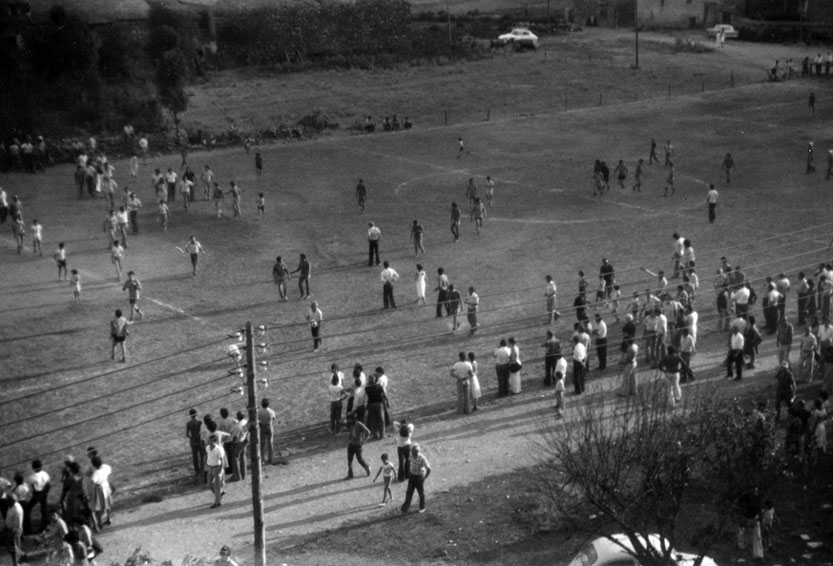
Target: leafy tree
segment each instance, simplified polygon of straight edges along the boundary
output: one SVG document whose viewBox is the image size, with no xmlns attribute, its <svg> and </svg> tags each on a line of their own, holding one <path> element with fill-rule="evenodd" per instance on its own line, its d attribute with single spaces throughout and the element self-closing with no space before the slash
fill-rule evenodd
<svg viewBox="0 0 833 566">
<path fill-rule="evenodd" d="M 156 70 L 155 77 L 159 101 L 173 116 L 177 143 L 179 143 L 179 119 L 178 115 L 187 109 L 188 98 L 184 90 L 187 71 L 187 65 L 181 50 L 173 49 L 164 53 L 161 58 L 156 64 Z"/>
<path fill-rule="evenodd" d="M 693 493 L 708 493 L 707 514 L 699 507 L 690 514 L 705 521 L 696 538 L 697 551 L 702 558 L 716 541 L 733 515 L 738 498 L 743 492 L 756 487 L 762 492 L 767 491 L 778 476 L 780 461 L 774 449 L 774 429 L 761 418 L 745 414 L 736 401 L 720 399 L 712 389 L 687 390 L 687 403 L 674 409 L 667 407 L 667 388 L 644 386 L 638 396 L 625 402 L 611 403 L 600 396 L 590 397 L 577 407 L 575 421 L 557 424 L 545 433 L 543 444 L 547 473 L 542 476 L 542 492 L 551 502 L 559 521 L 566 527 L 590 536 L 619 531 L 625 534 L 633 546 L 633 554 L 643 566 L 664 566 L 670 562 L 675 544 L 682 539 L 677 520 L 686 508 L 695 504 Z M 657 533 L 665 543 L 656 549 L 641 537 Z"/>
</svg>

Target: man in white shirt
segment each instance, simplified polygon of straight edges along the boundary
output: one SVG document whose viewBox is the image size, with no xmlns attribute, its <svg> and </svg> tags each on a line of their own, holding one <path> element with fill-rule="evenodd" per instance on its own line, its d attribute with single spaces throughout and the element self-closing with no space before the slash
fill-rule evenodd
<svg viewBox="0 0 833 566">
<path fill-rule="evenodd" d="M 471 379 L 474 374 L 472 364 L 466 358 L 465 352 L 458 352 L 459 359 L 451 368 L 450 373 L 451 377 L 455 378 L 457 387 L 457 406 L 458 412 L 465 414 L 469 413 L 471 409 L 471 396 L 470 391 Z"/>
<path fill-rule="evenodd" d="M 192 265 L 192 276 L 196 276 L 197 272 L 199 254 L 207 255 L 201 244 L 193 234 L 184 248 L 184 251 L 189 254 Z"/>
<path fill-rule="evenodd" d="M 675 232 L 672 236 L 674 239 L 672 260 L 674 265 L 673 278 L 679 278 L 682 266 L 682 262 L 681 262 L 683 255 L 685 238 L 684 238 Z"/>
<path fill-rule="evenodd" d="M 708 206 L 708 213 L 709 223 L 714 223 L 716 216 L 716 207 L 718 199 L 718 192 L 713 184 L 710 184 L 706 202 Z"/>
<path fill-rule="evenodd" d="M 233 449 L 231 465 L 233 475 L 230 481 L 234 482 L 245 479 L 246 475 L 246 453 L 245 449 L 248 442 L 248 437 L 249 433 L 248 426 L 248 420 L 242 411 L 238 411 L 236 415 L 237 420 L 232 430 L 233 445 Z"/>
<path fill-rule="evenodd" d="M 48 496 L 51 485 L 51 479 L 48 473 L 43 470 L 41 459 L 34 459 L 31 464 L 33 472 L 27 479 L 27 483 L 30 485 L 32 495 L 25 508 L 24 521 L 24 532 L 28 534 L 32 534 L 31 523 L 31 518 L 32 510 L 37 506 L 40 512 L 40 526 L 38 532 L 43 532 L 47 528 L 49 521 L 47 504 Z"/>
<path fill-rule="evenodd" d="M 731 294 L 731 301 L 734 303 L 736 315 L 740 316 L 748 314 L 749 307 L 748 303 L 750 298 L 750 291 L 747 285 L 743 285 L 738 290 Z"/>
<path fill-rule="evenodd" d="M 209 508 L 214 509 L 221 506 L 221 499 L 225 492 L 223 490 L 225 474 L 224 470 L 227 465 L 227 457 L 224 449 L 218 442 L 218 438 L 216 434 L 211 434 L 208 438 L 208 444 L 206 447 L 206 466 L 209 489 L 214 493 L 214 504 Z"/>
<path fill-rule="evenodd" d="M 470 326 L 470 336 L 475 334 L 478 328 L 477 314 L 479 310 L 479 297 L 476 293 L 474 287 L 470 286 L 468 289 L 468 295 L 464 300 L 467 311 L 467 320 Z"/>
<path fill-rule="evenodd" d="M 508 347 L 506 339 L 500 339 L 499 347 L 494 350 L 495 364 L 495 368 L 498 385 L 498 397 L 508 396 L 509 392 L 508 386 L 509 372 L 508 368 L 510 363 L 511 351 Z"/>
<path fill-rule="evenodd" d="M 393 284 L 399 279 L 399 275 L 394 269 L 390 267 L 389 262 L 385 261 L 383 264 L 383 269 L 380 276 L 381 280 L 383 283 L 383 303 L 385 309 L 392 308 L 396 308 L 393 291 Z"/>
<path fill-rule="evenodd" d="M 603 372 L 606 368 L 607 354 L 607 328 L 606 324 L 601 317 L 600 313 L 595 313 L 595 324 L 591 333 L 596 337 L 596 349 L 599 362 L 598 370 Z"/>
<path fill-rule="evenodd" d="M 379 265 L 380 261 L 379 254 L 379 245 L 381 237 L 381 231 L 373 222 L 369 222 L 368 225 L 368 266 L 373 266 L 375 260 L 375 265 Z"/>
<path fill-rule="evenodd" d="M 560 315 L 556 310 L 557 298 L 557 287 L 551 275 L 545 276 L 546 282 L 546 288 L 545 292 L 546 302 L 546 306 L 550 325 L 557 321 Z"/>
<path fill-rule="evenodd" d="M 577 336 L 574 336 L 572 340 L 573 344 L 573 351 L 572 355 L 573 361 L 573 370 L 574 390 L 576 395 L 579 395 L 583 393 L 585 388 L 585 365 L 587 358 L 587 349 Z"/>
<path fill-rule="evenodd" d="M 168 202 L 173 203 L 175 202 L 177 179 L 178 178 L 177 173 L 172 170 L 172 168 L 168 168 L 167 172 L 165 174 L 165 181 L 167 186 L 168 194 Z"/>
<path fill-rule="evenodd" d="M 737 326 L 732 326 L 732 334 L 730 338 L 730 349 L 726 360 L 727 372 L 727 379 L 733 378 L 733 366 L 735 370 L 734 380 L 737 381 L 742 381 L 742 372 L 744 364 L 743 354 L 744 346 L 744 337 Z"/>
<path fill-rule="evenodd" d="M 447 308 L 447 297 L 449 282 L 448 276 L 444 272 L 444 270 L 441 266 L 437 271 L 437 286 L 435 289 L 438 293 L 436 311 L 436 318 L 443 318 L 443 308 Z"/>
</svg>

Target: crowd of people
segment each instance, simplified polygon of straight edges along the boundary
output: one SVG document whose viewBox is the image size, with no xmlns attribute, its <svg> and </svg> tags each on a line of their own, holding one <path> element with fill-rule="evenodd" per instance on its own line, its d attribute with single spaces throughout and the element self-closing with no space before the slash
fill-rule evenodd
<svg viewBox="0 0 833 566">
<path fill-rule="evenodd" d="M 85 466 L 71 455 L 65 457 L 60 474 L 61 496 L 50 501 L 52 479 L 39 458 L 31 461 L 31 472 L 15 471 L 12 482 L 0 475 L 0 513 L 3 519 L 5 545 L 15 566 L 27 559 L 23 549 L 23 536 L 34 538 L 39 548 L 38 554 L 47 554 L 62 564 L 85 565 L 101 552 L 102 548 L 94 536 L 111 524 L 112 495 L 115 491 L 111 478 L 113 471 L 93 446 L 85 451 L 88 462 Z"/>
</svg>

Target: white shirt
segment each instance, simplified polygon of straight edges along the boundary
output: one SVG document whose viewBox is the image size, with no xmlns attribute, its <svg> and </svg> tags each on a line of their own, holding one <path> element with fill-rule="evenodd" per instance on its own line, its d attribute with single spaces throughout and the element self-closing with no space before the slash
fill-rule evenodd
<svg viewBox="0 0 833 566">
<path fill-rule="evenodd" d="M 660 314 L 657 318 L 656 330 L 660 334 L 667 333 L 668 323 L 667 318 L 664 314 Z"/>
<path fill-rule="evenodd" d="M 380 277 L 382 282 L 391 283 L 396 282 L 399 278 L 398 274 L 393 268 L 389 267 L 382 270 Z"/>
<path fill-rule="evenodd" d="M 739 332 L 737 333 L 733 333 L 731 337 L 731 350 L 742 350 L 744 346 L 744 336 Z"/>
<path fill-rule="evenodd" d="M 166 182 L 171 183 L 175 183 L 177 179 L 177 175 L 174 171 L 170 171 L 166 173 L 165 172 L 165 176 Z"/>
<path fill-rule="evenodd" d="M 457 361 L 452 367 L 451 372 L 454 377 L 461 380 L 470 377 L 473 373 L 473 368 L 470 362 L 466 361 Z"/>
<path fill-rule="evenodd" d="M 33 240 L 37 240 L 38 241 L 42 240 L 42 225 L 40 224 L 33 224 L 31 227 L 32 234 Z"/>
<path fill-rule="evenodd" d="M 716 204 L 718 199 L 718 192 L 716 189 L 712 189 L 708 191 L 707 198 L 707 203 L 710 204 Z"/>
<path fill-rule="evenodd" d="M 828 325 L 826 326 L 820 326 L 817 333 L 819 342 L 828 341 L 833 341 L 833 325 Z"/>
<path fill-rule="evenodd" d="M 575 344 L 574 343 L 572 356 L 574 361 L 577 361 L 583 363 L 587 360 L 587 354 L 586 347 L 580 342 L 579 342 Z"/>
<path fill-rule="evenodd" d="M 553 297 L 553 300 L 554 299 L 556 295 L 557 289 L 556 285 L 554 281 L 552 281 L 547 283 L 546 289 L 545 293 L 547 297 Z"/>
<path fill-rule="evenodd" d="M 381 231 L 376 225 L 368 229 L 368 240 L 372 241 L 376 241 L 380 240 L 381 236 Z"/>
<path fill-rule="evenodd" d="M 342 398 L 342 394 L 344 390 L 343 386 L 340 384 L 335 385 L 331 384 L 328 387 L 328 397 L 331 402 L 339 402 Z"/>
<path fill-rule="evenodd" d="M 189 254 L 197 254 L 203 252 L 202 246 L 198 241 L 194 240 L 195 241 L 190 241 L 186 244 L 185 249 Z"/>
<path fill-rule="evenodd" d="M 45 487 L 50 481 L 50 477 L 48 473 L 42 470 L 37 472 L 33 472 L 29 477 L 27 481 L 32 487 L 34 491 L 38 492 L 42 491 Z"/>
<path fill-rule="evenodd" d="M 785 277 L 776 281 L 776 286 L 779 292 L 786 293 L 790 288 L 790 282 L 788 278 Z"/>
<path fill-rule="evenodd" d="M 594 331 L 595 336 L 596 335 L 597 339 L 605 339 L 607 335 L 607 328 L 606 323 L 601 319 L 596 325 Z"/>
<path fill-rule="evenodd" d="M 127 224 L 128 222 L 128 215 L 127 211 L 120 211 L 122 210 L 115 212 L 115 215 L 119 224 Z"/>
<path fill-rule="evenodd" d="M 731 300 L 737 304 L 742 305 L 747 305 L 750 297 L 750 291 L 747 287 L 742 287 L 735 292 L 731 296 Z"/>
<path fill-rule="evenodd" d="M 377 383 L 382 387 L 385 392 L 387 392 L 387 388 L 389 380 L 387 376 L 383 374 L 377 377 Z"/>
<path fill-rule="evenodd" d="M 501 346 L 496 349 L 493 354 L 496 359 L 495 362 L 497 365 L 501 365 L 509 363 L 511 352 L 507 346 Z"/>
<path fill-rule="evenodd" d="M 210 445 L 206 446 L 206 466 L 221 466 L 225 467 L 226 463 L 226 454 L 221 444 L 217 443 L 213 449 Z"/>
<path fill-rule="evenodd" d="M 684 239 L 685 238 L 681 237 L 674 241 L 674 251 L 677 255 L 681 257 L 683 253 L 684 247 Z"/>
</svg>

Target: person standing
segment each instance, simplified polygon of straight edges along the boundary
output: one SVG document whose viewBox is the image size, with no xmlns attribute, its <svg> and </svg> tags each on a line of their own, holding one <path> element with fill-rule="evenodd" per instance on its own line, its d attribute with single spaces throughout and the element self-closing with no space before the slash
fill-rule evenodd
<svg viewBox="0 0 833 566">
<path fill-rule="evenodd" d="M 491 206 L 493 202 L 494 190 L 494 182 L 490 176 L 486 176 L 486 195 L 487 203 Z"/>
<path fill-rule="evenodd" d="M 596 350 L 599 361 L 598 371 L 603 371 L 606 369 L 607 355 L 607 346 L 608 342 L 607 337 L 607 325 L 603 320 L 600 313 L 595 313 L 595 323 L 592 332 L 596 339 Z"/>
<path fill-rule="evenodd" d="M 450 229 L 454 238 L 455 244 L 459 239 L 459 231 L 461 219 L 461 212 L 459 208 L 455 202 L 452 202 L 451 211 L 450 215 L 451 223 Z"/>
<path fill-rule="evenodd" d="M 471 412 L 471 382 L 474 372 L 472 364 L 467 361 L 465 352 L 458 352 L 459 360 L 454 364 L 450 370 L 451 377 L 455 379 L 457 395 L 457 411 L 462 414 L 467 414 Z"/>
<path fill-rule="evenodd" d="M 202 480 L 204 472 L 204 461 L 203 456 L 204 450 L 204 446 L 201 439 L 201 433 L 202 421 L 198 418 L 196 409 L 192 408 L 189 411 L 189 419 L 186 423 L 186 436 L 188 439 L 192 457 L 192 463 L 195 477 L 195 481 L 199 482 Z"/>
<path fill-rule="evenodd" d="M 127 228 L 129 220 L 129 216 L 127 211 L 124 206 L 121 206 L 115 214 L 117 225 L 118 234 L 121 236 L 121 240 L 124 247 L 127 248 Z"/>
<path fill-rule="evenodd" d="M 470 328 L 469 336 L 473 336 L 478 329 L 478 324 L 477 315 L 479 308 L 479 297 L 475 292 L 475 288 L 471 285 L 468 289 L 468 295 L 464 300 L 467 311 L 467 318 Z"/>
<path fill-rule="evenodd" d="M 784 360 L 779 363 L 779 368 L 775 376 L 776 383 L 775 416 L 775 420 L 777 423 L 780 419 L 781 405 L 785 404 L 788 411 L 795 399 L 796 383 L 788 361 Z"/>
<path fill-rule="evenodd" d="M 364 459 L 362 453 L 363 445 L 370 435 L 370 430 L 362 422 L 349 416 L 348 421 L 348 440 L 347 453 L 348 473 L 345 479 L 348 480 L 354 478 L 352 466 L 354 457 L 360 466 L 365 469 L 366 475 L 370 477 L 370 468 Z"/>
<path fill-rule="evenodd" d="M 311 265 L 305 254 L 300 254 L 300 257 L 298 267 L 289 274 L 299 273 L 299 277 L 298 284 L 301 295 L 300 300 L 309 299 L 310 295 L 310 289 L 309 282 L 311 271 Z"/>
<path fill-rule="evenodd" d="M 273 431 L 273 425 L 276 418 L 276 414 L 274 410 L 270 408 L 270 400 L 264 397 L 261 401 L 261 408 L 257 410 L 257 415 L 260 432 L 260 455 L 264 464 L 274 465 Z"/>
<path fill-rule="evenodd" d="M 511 351 L 507 345 L 506 339 L 501 339 L 499 343 L 499 347 L 495 349 L 494 353 L 495 361 L 495 367 L 498 389 L 497 397 L 503 397 L 509 395 L 509 367 L 511 355 Z"/>
<path fill-rule="evenodd" d="M 330 413 L 329 428 L 331 433 L 335 435 L 340 432 L 343 407 L 343 401 L 349 395 L 345 390 L 343 384 L 343 374 L 338 369 L 338 365 L 334 363 L 331 367 L 333 373 L 328 388 L 328 396 L 330 403 Z"/>
<path fill-rule="evenodd" d="M 516 395 L 520 393 L 522 388 L 521 371 L 523 366 L 518 346 L 513 336 L 508 339 L 508 343 L 510 354 L 508 368 L 509 373 L 508 380 L 508 384 L 509 394 Z"/>
<path fill-rule="evenodd" d="M 632 187 L 632 192 L 641 192 L 641 188 L 644 163 L 644 159 L 639 159 L 635 170 L 634 183 Z"/>
<path fill-rule="evenodd" d="M 0 186 L 0 223 L 5 223 L 9 213 L 9 207 L 8 196 L 5 190 Z"/>
<path fill-rule="evenodd" d="M 673 151 L 673 147 L 670 140 L 667 140 L 665 144 L 664 149 L 665 158 L 664 167 L 669 167 L 673 168 L 673 163 L 672 159 Z"/>
<path fill-rule="evenodd" d="M 191 235 L 189 241 L 184 248 L 187 253 L 189 253 L 192 266 L 192 276 L 196 276 L 197 274 L 199 254 L 206 256 L 207 255 L 203 247 L 193 234 Z"/>
<path fill-rule="evenodd" d="M 426 299 L 425 295 L 426 289 L 426 274 L 421 264 L 416 264 L 415 282 L 417 298 L 415 302 L 418 304 L 421 302 L 424 306 L 426 303 Z"/>
<path fill-rule="evenodd" d="M 208 164 L 204 165 L 204 170 L 201 175 L 201 180 L 203 184 L 203 200 L 207 201 L 210 199 L 215 176 L 213 172 Z"/>
<path fill-rule="evenodd" d="M 666 177 L 664 197 L 668 196 L 668 191 L 670 187 L 672 197 L 675 193 L 675 187 L 674 183 L 675 179 L 675 169 L 673 163 L 671 163 Z"/>
<path fill-rule="evenodd" d="M 33 534 L 31 525 L 32 517 L 32 512 L 37 506 L 39 510 L 40 522 L 38 533 L 44 532 L 47 528 L 49 522 L 48 509 L 48 496 L 51 486 L 51 479 L 48 473 L 44 470 L 40 459 L 36 459 L 31 462 L 32 473 L 27 477 L 27 482 L 31 488 L 31 496 L 24 509 L 24 532 L 28 534 Z"/>
<path fill-rule="evenodd" d="M 177 180 L 178 177 L 176 172 L 173 171 L 172 168 L 168 168 L 167 172 L 166 172 L 164 177 L 167 188 L 167 201 L 173 204 L 175 200 Z"/>
<path fill-rule="evenodd" d="M 458 321 L 458 317 L 460 310 L 462 300 L 462 296 L 460 292 L 456 290 L 454 285 L 450 284 L 448 289 L 446 307 L 448 316 L 452 317 L 452 333 L 461 325 Z"/>
<path fill-rule="evenodd" d="M 609 299 L 611 295 L 615 281 L 615 270 L 611 263 L 604 257 L 599 272 L 599 277 L 603 279 L 605 284 L 604 291 L 604 299 Z"/>
<path fill-rule="evenodd" d="M 724 171 L 725 175 L 725 183 L 727 187 L 731 186 L 731 175 L 734 168 L 735 167 L 735 163 L 731 153 L 726 153 L 721 166 Z"/>
<path fill-rule="evenodd" d="M 287 301 L 287 292 L 286 281 L 292 278 L 291 277 L 288 268 L 282 260 L 281 256 L 277 256 L 276 261 L 273 267 L 273 279 L 278 287 L 279 295 L 283 301 Z"/>
<path fill-rule="evenodd" d="M 231 180 L 229 193 L 232 197 L 233 216 L 238 217 L 240 216 L 241 206 L 241 198 L 242 190 L 236 182 L 232 181 Z"/>
<path fill-rule="evenodd" d="M 409 468 L 408 483 L 405 500 L 401 508 L 403 514 L 408 512 L 413 498 L 414 491 L 418 492 L 419 500 L 419 513 L 424 513 L 426 509 L 425 504 L 424 483 L 430 475 L 431 471 L 430 463 L 421 452 L 420 444 L 414 443 L 411 446 L 411 455 L 409 463 Z"/>
<path fill-rule="evenodd" d="M 357 199 L 358 204 L 363 214 L 365 211 L 365 206 L 367 194 L 367 190 L 365 185 L 363 179 L 359 179 L 358 183 L 355 190 L 355 195 Z"/>
<path fill-rule="evenodd" d="M 669 392 L 668 401 L 673 409 L 681 400 L 682 393 L 680 385 L 680 373 L 683 362 L 673 346 L 668 346 L 665 354 L 660 361 L 658 365 L 659 369 L 664 372 L 668 383 Z"/>
<path fill-rule="evenodd" d="M 246 453 L 245 449 L 248 442 L 248 437 L 249 433 L 248 426 L 248 420 L 242 411 L 236 412 L 236 422 L 232 428 L 233 450 L 231 456 L 232 482 L 244 480 L 246 476 Z"/>
<path fill-rule="evenodd" d="M 206 451 L 206 468 L 208 476 L 208 485 L 209 489 L 214 495 L 214 504 L 209 508 L 214 509 L 220 507 L 222 497 L 225 493 L 223 489 L 225 478 L 225 473 L 224 471 L 227 466 L 227 456 L 222 446 L 218 442 L 217 434 L 211 434 L 208 438 L 208 444 L 205 449 Z"/>
<path fill-rule="evenodd" d="M 554 375 L 556 364 L 562 356 L 560 341 L 556 338 L 551 330 L 547 330 L 545 342 L 541 345 L 545 350 L 545 354 L 544 358 L 545 364 L 545 369 L 544 386 L 552 386 L 554 383 Z"/>
<path fill-rule="evenodd" d="M 485 206 L 481 201 L 480 197 L 475 197 L 472 207 L 471 215 L 475 222 L 477 236 L 481 235 L 480 234 L 483 223 L 483 219 L 487 216 L 487 212 Z"/>
<path fill-rule="evenodd" d="M 438 292 L 436 310 L 436 318 L 443 318 L 443 308 L 447 308 L 449 280 L 446 274 L 445 276 L 444 268 L 441 267 L 437 269 L 437 285 L 434 289 Z"/>
<path fill-rule="evenodd" d="M 716 208 L 719 194 L 714 185 L 710 183 L 709 189 L 706 200 L 708 208 L 708 215 L 709 223 L 714 223 L 716 218 Z"/>
<path fill-rule="evenodd" d="M 409 468 L 412 436 L 414 429 L 414 425 L 407 422 L 407 419 L 404 419 L 400 422 L 393 421 L 393 425 L 397 432 L 395 436 L 398 458 L 398 467 L 397 480 L 401 482 L 405 480 L 409 475 Z"/>
<path fill-rule="evenodd" d="M 384 309 L 396 308 L 394 296 L 394 288 L 393 284 L 399 279 L 398 273 L 392 268 L 390 266 L 388 261 L 383 261 L 383 270 L 381 271 L 380 278 L 383 283 L 383 303 Z"/>
<path fill-rule="evenodd" d="M 546 302 L 546 308 L 548 316 L 549 324 L 550 325 L 554 324 L 561 315 L 556 311 L 557 297 L 557 287 L 551 275 L 545 276 L 546 284 L 545 294 Z"/>
<path fill-rule="evenodd" d="M 255 156 L 255 160 L 256 176 L 259 177 L 262 175 L 263 163 L 262 157 L 260 153 L 256 152 Z"/>
<path fill-rule="evenodd" d="M 418 257 L 420 253 L 425 254 L 425 251 L 423 243 L 424 233 L 424 229 L 422 225 L 416 220 L 414 220 L 411 230 L 411 237 L 414 247 L 415 257 Z"/>
<path fill-rule="evenodd" d="M 810 325 L 804 327 L 804 334 L 800 340 L 800 362 L 798 379 L 805 379 L 809 384 L 812 380 L 815 366 L 815 357 L 818 347 L 817 337 L 811 333 Z"/>
<path fill-rule="evenodd" d="M 473 210 L 474 204 L 478 196 L 478 189 L 476 184 L 473 178 L 470 178 L 466 189 L 465 195 L 468 201 L 469 208 Z"/>
<path fill-rule="evenodd" d="M 574 335 L 572 339 L 573 347 L 573 351 L 572 355 L 573 361 L 573 371 L 574 391 L 576 395 L 583 394 L 585 387 L 585 364 L 587 360 L 587 351 L 585 346 L 580 340 L 578 336 Z"/>
<path fill-rule="evenodd" d="M 636 395 L 637 391 L 636 376 L 636 372 L 639 346 L 636 342 L 633 334 L 623 332 L 624 337 L 622 343 L 623 354 L 620 363 L 622 367 L 621 374 L 621 384 L 617 395 L 626 397 Z M 632 317 L 632 315 L 627 315 L 626 317 Z"/>
<path fill-rule="evenodd" d="M 741 381 L 744 363 L 743 354 L 745 342 L 744 338 L 738 326 L 733 325 L 730 340 L 730 349 L 726 360 L 727 370 L 727 379 L 733 378 L 733 367 L 735 371 L 735 381 Z"/>
<path fill-rule="evenodd" d="M 815 114 L 815 107 L 816 97 L 814 92 L 811 92 L 808 99 L 809 111 L 809 115 L 812 116 Z"/>
<path fill-rule="evenodd" d="M 368 241 L 368 266 L 373 266 L 375 257 L 375 265 L 379 265 L 380 261 L 379 254 L 379 245 L 381 237 L 381 231 L 373 222 L 369 222 L 368 225 L 367 237 Z"/>
<path fill-rule="evenodd" d="M 127 206 L 132 233 L 139 234 L 138 215 L 139 211 L 142 207 L 141 200 L 136 196 L 135 192 L 130 192 L 127 201 Z"/>
<path fill-rule="evenodd" d="M 111 322 L 110 328 L 111 334 L 111 341 L 112 345 L 111 352 L 111 359 L 115 361 L 115 356 L 116 348 L 120 346 L 122 353 L 122 358 L 121 362 L 126 362 L 126 338 L 129 333 L 128 326 L 132 323 L 123 317 L 121 309 L 115 309 L 115 317 Z"/>
<path fill-rule="evenodd" d="M 815 173 L 816 171 L 814 161 L 814 142 L 810 141 L 807 146 L 806 169 L 806 174 Z"/>
<path fill-rule="evenodd" d="M 306 320 L 310 326 L 312 339 L 313 339 L 313 350 L 314 352 L 318 350 L 322 342 L 320 336 L 321 324 L 323 320 L 323 312 L 318 308 L 318 304 L 316 301 L 312 301 L 310 305 L 310 309 L 306 316 Z"/>
</svg>

